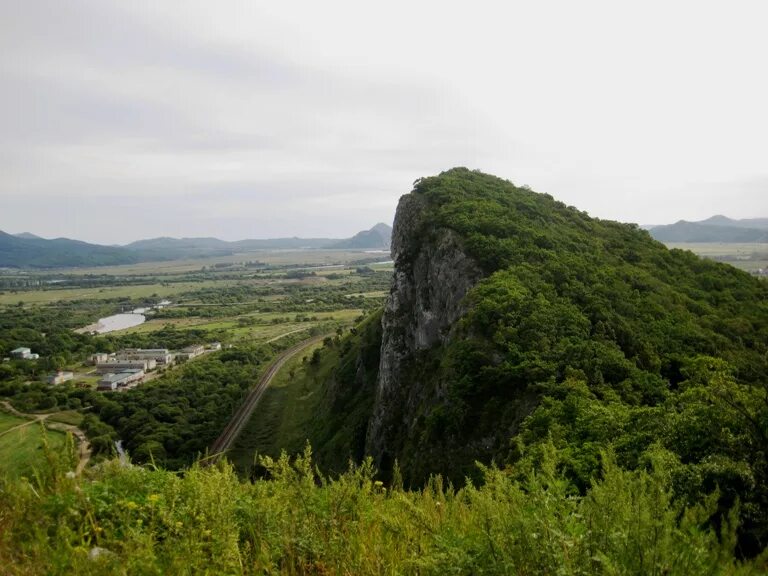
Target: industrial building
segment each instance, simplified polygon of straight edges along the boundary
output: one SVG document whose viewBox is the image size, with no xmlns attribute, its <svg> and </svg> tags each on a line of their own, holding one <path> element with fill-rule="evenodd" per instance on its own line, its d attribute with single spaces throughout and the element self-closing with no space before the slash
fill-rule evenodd
<svg viewBox="0 0 768 576">
<path fill-rule="evenodd" d="M 31 352 L 31 349 L 26 347 L 20 347 L 11 351 L 10 355 L 14 358 L 21 359 L 34 360 L 39 359 L 39 355 Z"/>
<path fill-rule="evenodd" d="M 147 360 L 154 359 L 157 365 L 164 365 L 172 363 L 173 359 L 173 356 L 168 349 L 153 349 L 127 348 L 116 353 L 116 356 L 122 360 Z"/>
<path fill-rule="evenodd" d="M 176 354 L 176 358 L 180 358 L 182 359 L 189 360 L 198 356 L 202 355 L 205 351 L 205 347 L 201 345 L 192 345 L 184 348 Z"/>
<path fill-rule="evenodd" d="M 137 369 L 131 369 L 129 370 L 125 370 L 118 373 L 112 373 L 104 374 L 97 384 L 97 390 L 104 391 L 116 390 L 128 387 L 132 384 L 141 380 L 144 376 L 143 370 Z"/>
<path fill-rule="evenodd" d="M 116 359 L 103 363 L 96 364 L 96 371 L 101 374 L 123 372 L 121 371 L 128 370 L 139 369 L 145 372 L 152 370 L 156 367 L 156 362 L 154 359 L 138 360 L 129 360 L 121 358 L 116 358 Z"/>
</svg>

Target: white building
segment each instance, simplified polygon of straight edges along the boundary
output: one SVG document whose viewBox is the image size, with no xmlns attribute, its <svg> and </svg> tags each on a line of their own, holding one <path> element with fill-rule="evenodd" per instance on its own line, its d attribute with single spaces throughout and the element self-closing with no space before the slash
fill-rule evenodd
<svg viewBox="0 0 768 576">
<path fill-rule="evenodd" d="M 204 346 L 200 345 L 194 345 L 183 348 L 179 353 L 175 354 L 177 358 L 182 358 L 188 360 L 196 357 L 202 355 L 205 351 Z"/>
<path fill-rule="evenodd" d="M 71 381 L 74 377 L 74 373 L 69 371 L 62 371 L 60 370 L 55 373 L 49 375 L 46 379 L 47 383 L 51 385 L 58 385 L 63 383 L 67 381 Z"/>
<path fill-rule="evenodd" d="M 30 348 L 24 347 L 19 347 L 19 348 L 12 350 L 10 354 L 13 358 L 22 359 L 36 359 L 40 356 L 32 353 Z"/>
</svg>

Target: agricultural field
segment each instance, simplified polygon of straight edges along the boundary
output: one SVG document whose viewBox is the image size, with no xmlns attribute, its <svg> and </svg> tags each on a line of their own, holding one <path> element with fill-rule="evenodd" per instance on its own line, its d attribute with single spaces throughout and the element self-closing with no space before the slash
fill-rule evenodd
<svg viewBox="0 0 768 576">
<path fill-rule="evenodd" d="M 117 286 L 93 288 L 66 288 L 62 289 L 52 288 L 22 291 L 7 291 L 0 295 L 0 305 L 37 304 L 47 304 L 70 301 L 95 300 L 134 300 L 167 298 L 188 291 L 201 288 L 234 285 L 236 281 L 217 281 L 185 282 L 171 284 L 167 283 L 154 283 L 123 286 Z"/>
<path fill-rule="evenodd" d="M 667 247 L 691 251 L 700 256 L 727 263 L 749 272 L 755 272 L 759 269 L 768 269 L 768 244 L 762 243 L 666 243 Z"/>
<path fill-rule="evenodd" d="M 62 271 L 82 275 L 113 275 L 117 276 L 144 275 L 165 275 L 186 274 L 218 266 L 224 268 L 227 264 L 234 267 L 250 262 L 260 262 L 268 265 L 307 266 L 342 266 L 361 259 L 372 258 L 383 260 L 388 259 L 388 254 L 383 252 L 366 252 L 346 250 L 287 250 L 262 250 L 232 254 L 232 255 L 190 259 L 186 259 L 89 268 L 66 269 Z"/>
</svg>

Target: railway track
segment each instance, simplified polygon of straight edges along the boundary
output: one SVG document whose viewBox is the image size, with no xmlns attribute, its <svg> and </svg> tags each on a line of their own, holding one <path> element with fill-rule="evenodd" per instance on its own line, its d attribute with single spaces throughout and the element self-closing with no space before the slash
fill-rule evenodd
<svg viewBox="0 0 768 576">
<path fill-rule="evenodd" d="M 204 464 L 212 464 L 218 461 L 232 445 L 241 432 L 271 381 L 288 360 L 308 347 L 319 342 L 328 335 L 324 334 L 301 342 L 284 351 L 276 358 L 272 362 L 256 384 L 251 388 L 242 404 L 234 414 L 227 425 L 219 436 L 210 447 L 209 457 L 204 460 Z"/>
</svg>

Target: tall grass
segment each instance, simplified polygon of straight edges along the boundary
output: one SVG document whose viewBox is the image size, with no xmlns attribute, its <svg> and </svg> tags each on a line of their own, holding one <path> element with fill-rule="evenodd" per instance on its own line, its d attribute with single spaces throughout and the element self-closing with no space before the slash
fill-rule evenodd
<svg viewBox="0 0 768 576">
<path fill-rule="evenodd" d="M 735 513 L 721 523 L 718 531 L 706 525 L 717 504 L 713 498 L 692 509 L 673 502 L 669 480 L 662 469 L 632 472 L 622 470 L 606 455 L 602 472 L 585 497 L 573 496 L 557 470 L 554 452 L 539 470 L 517 479 L 508 471 L 484 467 L 484 484 L 456 489 L 434 476 L 421 491 L 403 491 L 396 479 L 391 487 L 378 482 L 369 461 L 331 480 L 316 472 L 309 448 L 299 458 L 262 459 L 271 478 L 250 483 L 241 483 L 228 463 L 208 468 L 195 466 L 182 474 L 140 467 L 122 467 L 116 462 L 103 463 L 86 478 L 71 477 L 72 454 L 52 455 L 45 472 L 32 479 L 0 480 L 0 574 L 291 574 L 649 574 L 758 574 L 768 569 L 765 557 L 744 563 L 734 560 Z"/>
</svg>

